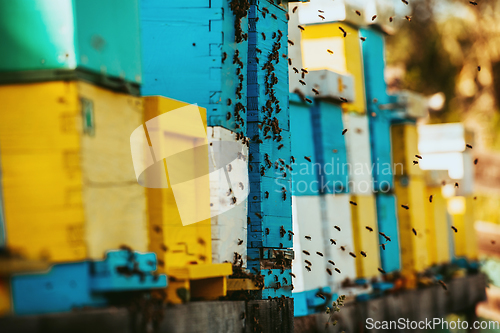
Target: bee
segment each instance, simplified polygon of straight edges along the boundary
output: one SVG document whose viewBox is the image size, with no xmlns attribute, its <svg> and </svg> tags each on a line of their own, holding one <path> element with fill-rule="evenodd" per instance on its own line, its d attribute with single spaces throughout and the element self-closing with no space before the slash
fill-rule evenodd
<svg viewBox="0 0 500 333">
<path fill-rule="evenodd" d="M 478 162 L 478 158 L 477 157 L 474 161 L 474 163 L 476 166 Z"/>
<path fill-rule="evenodd" d="M 284 146 L 285 145 L 281 144 L 276 148 L 279 150 L 283 148 Z"/>
<path fill-rule="evenodd" d="M 473 148 L 472 145 L 468 144 L 466 144 L 466 147 L 472 149 Z"/>
<path fill-rule="evenodd" d="M 360 40 L 364 42 L 365 40 L 366 42 L 366 37 L 360 37 Z"/>
<path fill-rule="evenodd" d="M 325 12 L 322 10 L 318 10 L 318 12 L 323 13 Z"/>
<path fill-rule="evenodd" d="M 295 6 L 292 11 L 292 13 L 295 13 L 298 8 L 298 6 Z"/>
<path fill-rule="evenodd" d="M 406 19 L 410 22 L 411 22 L 411 16 L 405 16 Z"/>
<path fill-rule="evenodd" d="M 335 268 L 335 271 L 340 274 L 342 272 L 337 268 Z"/>
<path fill-rule="evenodd" d="M 373 21 L 376 19 L 377 15 L 373 15 L 371 19 Z"/>
<path fill-rule="evenodd" d="M 159 259 L 158 261 L 157 259 L 157 264 L 162 267 L 164 267 L 165 264 L 163 260 Z"/>
<path fill-rule="evenodd" d="M 162 251 L 167 252 L 168 250 L 167 246 L 163 244 L 161 244 L 160 247 Z"/>
<path fill-rule="evenodd" d="M 361 12 L 358 10 L 356 10 L 355 13 L 359 16 L 361 16 Z"/>
<path fill-rule="evenodd" d="M 333 227 L 339 231 L 341 231 L 341 228 L 339 226 L 335 226 Z"/>
<path fill-rule="evenodd" d="M 293 231 L 289 230 L 288 233 L 292 235 L 294 235 Z"/>
<path fill-rule="evenodd" d="M 266 40 L 266 36 L 264 32 L 261 33 L 263 40 Z"/>
<path fill-rule="evenodd" d="M 401 205 L 401 207 L 406 209 L 407 211 L 409 208 L 409 206 L 407 205 Z"/>
<path fill-rule="evenodd" d="M 455 188 L 458 188 L 459 186 L 458 182 L 455 183 Z"/>
<path fill-rule="evenodd" d="M 389 22 L 393 22 L 393 18 L 392 15 L 389 19 Z"/>
<path fill-rule="evenodd" d="M 302 31 L 306 30 L 305 29 L 303 26 L 299 25 L 298 24 L 298 28 Z"/>
<path fill-rule="evenodd" d="M 290 19 L 290 17 L 288 13 L 286 13 L 286 18 L 288 22 Z"/>
<path fill-rule="evenodd" d="M 334 239 L 330 239 L 331 245 L 336 245 L 336 241 Z"/>
<path fill-rule="evenodd" d="M 316 94 L 314 95 L 319 95 L 319 91 L 315 88 L 312 88 L 312 91 Z"/>
<path fill-rule="evenodd" d="M 418 155 L 415 155 L 415 157 L 419 158 L 417 159 L 422 159 L 422 156 Z"/>
<path fill-rule="evenodd" d="M 481 66 L 477 66 L 477 70 L 480 71 L 481 71 Z"/>
<path fill-rule="evenodd" d="M 491 240 L 491 244 L 495 245 L 496 241 L 495 240 Z"/>
<path fill-rule="evenodd" d="M 331 54 L 335 53 L 332 51 L 333 50 L 327 49 L 327 52 Z"/>
<path fill-rule="evenodd" d="M 262 215 L 261 214 L 256 212 L 255 215 L 261 219 L 262 219 Z"/>
<path fill-rule="evenodd" d="M 266 228 L 265 231 L 266 235 L 269 235 L 270 231 L 269 228 Z"/>
<path fill-rule="evenodd" d="M 228 196 L 231 195 L 232 191 L 231 187 L 226 195 Z"/>
<path fill-rule="evenodd" d="M 237 200 L 236 196 L 235 198 L 234 196 L 232 199 L 233 204 L 236 204 Z"/>
<path fill-rule="evenodd" d="M 291 58 L 288 58 L 288 62 L 290 66 L 292 65 L 292 61 Z"/>
<path fill-rule="evenodd" d="M 473 200 L 476 200 L 478 198 L 475 196 L 474 195 Z"/>
<path fill-rule="evenodd" d="M 278 276 L 276 275 L 274 275 L 274 278 L 277 283 L 279 280 Z M 269 271 L 269 275 L 273 272 Z"/>
<path fill-rule="evenodd" d="M 367 256 L 365 252 L 364 251 L 360 251 L 360 254 L 364 257 L 366 257 Z"/>
<path fill-rule="evenodd" d="M 355 206 L 357 206 L 357 203 L 353 201 L 350 201 L 350 205 L 351 204 Z"/>
<path fill-rule="evenodd" d="M 317 251 L 316 254 L 322 257 L 324 256 L 323 253 Z"/>
<path fill-rule="evenodd" d="M 288 284 L 288 280 L 284 277 L 283 276 L 283 280 L 285 284 Z"/>
<path fill-rule="evenodd" d="M 304 156 L 305 159 L 309 162 L 311 162 L 311 160 L 310 156 Z"/>
<path fill-rule="evenodd" d="M 373 232 L 373 228 L 372 228 L 368 226 L 364 227 L 371 232 Z"/>
<path fill-rule="evenodd" d="M 275 14 L 271 14 L 271 18 L 272 17 L 275 19 L 277 19 L 277 16 Z"/>
<path fill-rule="evenodd" d="M 430 195 L 429 198 L 429 202 L 432 203 L 433 197 L 433 195 Z"/>
<path fill-rule="evenodd" d="M 335 265 L 335 264 L 332 260 L 328 260 L 328 263 L 332 264 L 330 265 Z"/>
<path fill-rule="evenodd" d="M 305 239 L 310 240 L 312 240 L 311 236 L 305 236 Z"/>
<path fill-rule="evenodd" d="M 160 226 L 155 225 L 153 229 L 155 232 L 160 233 L 162 229 Z"/>
<path fill-rule="evenodd" d="M 226 116 L 226 120 L 230 120 L 231 118 L 231 114 L 229 111 Z"/>
<path fill-rule="evenodd" d="M 384 251 L 385 249 L 385 244 L 380 244 L 380 246 L 381 246 Z"/>
<path fill-rule="evenodd" d="M 328 268 L 326 270 L 329 275 L 332 275 L 332 271 Z"/>
<path fill-rule="evenodd" d="M 349 101 L 345 98 L 341 97 L 340 97 L 340 100 L 345 103 Z"/>
<path fill-rule="evenodd" d="M 412 232 L 413 232 L 415 236 L 417 236 L 417 232 L 414 227 L 413 229 L 412 227 Z"/>
<path fill-rule="evenodd" d="M 469 3 L 475 6 L 477 6 L 478 3 L 474 1 L 469 1 Z"/>
<path fill-rule="evenodd" d="M 344 251 L 346 250 L 344 246 L 340 246 L 340 248 L 343 252 Z"/>
<path fill-rule="evenodd" d="M 293 277 L 294 278 L 296 278 L 295 274 L 291 272 L 289 272 L 289 275 Z"/>
<path fill-rule="evenodd" d="M 242 182 L 239 182 L 239 186 L 243 191 L 244 187 L 244 186 Z"/>
<path fill-rule="evenodd" d="M 306 85 L 306 84 L 303 80 L 299 80 L 299 81 L 302 85 Z"/>
<path fill-rule="evenodd" d="M 438 280 L 439 284 L 441 284 L 442 287 L 446 290 L 448 290 L 446 283 L 441 280 Z"/>
<path fill-rule="evenodd" d="M 406 4 L 407 5 L 408 5 L 408 1 L 406 0 L 402 0 L 402 2 Z"/>
<path fill-rule="evenodd" d="M 344 135 L 348 130 L 349 129 L 345 129 L 342 131 L 342 135 Z"/>
<path fill-rule="evenodd" d="M 294 44 L 294 42 L 290 40 L 288 40 L 288 43 L 293 46 Z"/>
<path fill-rule="evenodd" d="M 383 274 L 387 273 L 381 268 L 378 268 L 379 272 L 381 272 Z"/>
<path fill-rule="evenodd" d="M 339 30 L 343 33 L 343 37 L 345 38 L 347 34 L 347 32 L 341 27 L 339 27 Z"/>
<path fill-rule="evenodd" d="M 350 255 L 354 258 L 356 258 L 356 256 L 353 252 L 349 252 L 349 256 Z"/>
<path fill-rule="evenodd" d="M 309 265 L 307 266 L 312 266 L 312 263 L 310 261 L 306 260 L 303 261 L 307 264 Z"/>
<path fill-rule="evenodd" d="M 418 163 L 417 159 L 416 161 L 415 159 L 413 162 L 413 165 L 417 165 Z"/>
<path fill-rule="evenodd" d="M 227 58 L 227 53 L 225 52 L 223 52 L 222 59 L 222 63 L 224 63 Z"/>
<path fill-rule="evenodd" d="M 265 198 L 268 199 L 269 197 L 269 193 L 267 190 L 265 193 Z"/>
<path fill-rule="evenodd" d="M 324 301 L 326 299 L 325 296 L 320 293 L 317 293 L 316 296 L 323 299 Z"/>
<path fill-rule="evenodd" d="M 325 17 L 321 15 L 317 15 L 321 18 L 323 19 L 321 20 L 325 20 Z"/>
<path fill-rule="evenodd" d="M 308 99 L 310 98 L 305 98 L 305 101 L 311 104 L 312 104 L 312 100 Z"/>
<path fill-rule="evenodd" d="M 301 251 L 306 255 L 310 255 L 311 254 L 307 251 L 305 250 Z"/>
<path fill-rule="evenodd" d="M 451 226 L 451 227 L 454 231 L 456 234 L 458 232 L 457 228 L 455 226 Z"/>
<path fill-rule="evenodd" d="M 292 163 L 295 163 L 295 159 L 294 156 L 290 156 L 292 157 L 290 159 Z"/>
<path fill-rule="evenodd" d="M 238 240 L 238 245 L 242 245 L 243 244 L 243 240 L 239 239 Z"/>
<path fill-rule="evenodd" d="M 298 74 L 299 72 L 297 68 L 293 67 L 294 72 Z"/>
</svg>

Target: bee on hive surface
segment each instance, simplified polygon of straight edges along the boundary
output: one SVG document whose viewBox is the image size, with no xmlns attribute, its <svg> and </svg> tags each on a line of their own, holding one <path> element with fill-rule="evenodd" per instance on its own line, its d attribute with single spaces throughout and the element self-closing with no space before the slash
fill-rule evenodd
<svg viewBox="0 0 500 333">
<path fill-rule="evenodd" d="M 481 66 L 477 66 L 477 70 L 480 71 L 481 71 Z"/>
<path fill-rule="evenodd" d="M 371 232 L 373 232 L 373 228 L 372 228 L 368 226 L 364 227 Z"/>
<path fill-rule="evenodd" d="M 299 72 L 299 70 L 295 67 L 293 67 L 294 72 L 298 74 Z"/>
<path fill-rule="evenodd" d="M 417 232 L 414 227 L 413 229 L 412 227 L 412 232 L 413 232 L 415 236 L 417 236 Z"/>
<path fill-rule="evenodd" d="M 455 183 L 455 188 L 458 188 L 459 186 L 458 182 Z"/>
<path fill-rule="evenodd" d="M 342 97 L 339 98 L 342 102 L 347 103 L 348 101 L 346 98 Z"/>
<path fill-rule="evenodd" d="M 474 163 L 476 166 L 478 162 L 478 158 L 477 157 L 474 161 Z"/>
<path fill-rule="evenodd" d="M 479 5 L 478 4 L 477 2 L 473 1 L 469 1 L 469 3 L 475 6 Z"/>
<path fill-rule="evenodd" d="M 261 219 L 262 219 L 262 215 L 261 214 L 256 212 L 255 214 L 254 212 L 255 215 Z"/>
<path fill-rule="evenodd" d="M 312 100 L 308 99 L 310 98 L 305 98 L 305 101 L 311 104 L 312 104 Z"/>
<path fill-rule="evenodd" d="M 393 22 L 393 17 L 391 17 L 393 16 L 389 17 L 389 22 Z"/>
<path fill-rule="evenodd" d="M 401 207 L 406 209 L 407 211 L 409 208 L 409 206 L 407 205 L 401 205 Z"/>
<path fill-rule="evenodd" d="M 292 61 L 291 58 L 288 58 L 288 62 L 290 66 L 292 65 Z"/>
<path fill-rule="evenodd" d="M 293 277 L 294 278 L 296 278 L 295 274 L 291 272 L 289 272 L 289 275 Z"/>
<path fill-rule="evenodd" d="M 410 22 L 411 22 L 411 16 L 405 16 L 406 19 Z"/>
<path fill-rule="evenodd" d="M 306 85 L 306 84 L 303 80 L 299 80 L 299 81 L 302 85 Z"/>
<path fill-rule="evenodd" d="M 413 163 L 413 165 L 417 165 L 419 162 L 416 160 L 414 160 Z"/>
<path fill-rule="evenodd" d="M 311 162 L 311 160 L 310 156 L 304 156 L 305 159 L 309 162 Z"/>
<path fill-rule="evenodd" d="M 429 202 L 432 203 L 433 195 L 430 195 L 429 198 Z"/>
<path fill-rule="evenodd" d="M 346 250 L 344 246 L 340 246 L 340 248 L 343 252 L 344 251 Z"/>
<path fill-rule="evenodd" d="M 360 254 L 364 257 L 366 257 L 367 256 L 365 252 L 364 251 L 360 251 Z"/>
<path fill-rule="evenodd" d="M 243 244 L 243 240 L 242 239 L 238 239 L 238 245 L 242 245 Z"/>
<path fill-rule="evenodd" d="M 407 0 L 402 0 L 403 3 L 407 5 L 409 4 Z"/>
<path fill-rule="evenodd" d="M 458 231 L 458 230 L 455 226 L 451 226 L 451 227 L 454 231 L 456 234 Z"/>
<path fill-rule="evenodd" d="M 269 228 L 266 228 L 265 231 L 266 235 L 269 235 L 270 231 Z"/>
<path fill-rule="evenodd" d="M 223 52 L 222 59 L 222 63 L 224 63 L 227 57 L 227 53 L 225 52 Z"/>
<path fill-rule="evenodd" d="M 347 32 L 341 27 L 339 27 L 339 30 L 343 33 L 343 37 L 345 38 L 347 34 Z"/>
</svg>

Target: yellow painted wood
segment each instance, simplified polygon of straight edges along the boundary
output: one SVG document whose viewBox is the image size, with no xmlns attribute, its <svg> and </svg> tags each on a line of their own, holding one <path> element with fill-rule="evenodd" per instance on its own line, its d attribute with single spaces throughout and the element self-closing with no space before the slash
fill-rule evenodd
<svg viewBox="0 0 500 333">
<path fill-rule="evenodd" d="M 182 267 L 169 267 L 166 271 L 168 276 L 174 276 L 179 279 L 187 279 L 192 280 L 224 276 L 232 274 L 232 265 L 229 263 L 222 263 L 220 264 L 206 264 L 186 265 Z"/>
<path fill-rule="evenodd" d="M 83 191 L 84 209 L 86 221 L 86 239 L 89 257 L 95 259 L 102 258 L 107 250 L 118 248 L 122 245 L 126 245 L 137 251 L 144 252 L 148 249 L 146 203 L 146 195 L 145 188 L 139 185 L 136 179 L 131 156 L 130 143 L 130 135 L 143 122 L 143 107 L 141 98 L 131 96 L 106 90 L 83 82 L 78 82 L 78 96 L 92 102 L 95 125 L 94 135 L 82 135 L 81 142 L 81 164 L 83 179 Z"/>
<path fill-rule="evenodd" d="M 464 257 L 471 260 L 477 260 L 478 256 L 478 250 L 477 237 L 474 225 L 474 211 L 475 201 L 473 200 L 473 196 L 468 196 L 464 197 L 453 197 L 448 200 L 448 209 L 452 218 L 452 225 L 457 228 L 457 232 L 451 231 L 454 238 L 454 242 L 455 256 L 460 257 Z M 459 208 L 463 206 L 463 210 Z"/>
<path fill-rule="evenodd" d="M 427 247 L 429 258 L 429 265 L 443 264 L 450 261 L 449 244 L 449 230 L 447 218 L 447 206 L 446 199 L 442 196 L 440 187 L 426 186 L 426 192 L 424 198 L 424 202 L 426 218 Z M 432 196 L 432 203 L 428 201 L 431 194 Z"/>
<path fill-rule="evenodd" d="M 378 231 L 376 217 L 376 207 L 374 195 L 353 195 L 350 200 L 358 204 L 355 206 L 351 204 L 353 234 L 354 238 L 354 243 L 356 258 L 356 264 L 357 276 L 360 278 L 369 278 L 380 274 L 377 268 L 381 267 L 380 262 L 378 235 Z M 367 256 L 366 258 L 361 255 L 361 251 L 365 252 Z M 372 227 L 373 231 L 369 231 L 366 227 Z"/>
<path fill-rule="evenodd" d="M 218 277 L 210 278 L 199 280 L 190 280 L 190 291 L 192 299 L 217 300 L 219 297 L 227 295 L 227 276 L 220 276 Z"/>
<path fill-rule="evenodd" d="M 2 112 L 0 112 L 0 142 L 2 174 L 6 237 L 7 246 L 30 259 L 49 259 L 54 262 L 84 260 L 87 254 L 84 239 L 84 211 L 82 201 L 82 176 L 80 163 L 81 133 L 80 110 L 76 82 L 49 82 L 45 83 L 10 85 L 0 86 L 0 99 L 2 103 Z"/>
<path fill-rule="evenodd" d="M 399 176 L 406 175 L 423 177 L 423 172 L 419 165 L 413 165 L 413 161 L 418 161 L 418 158 L 414 156 L 419 154 L 418 149 L 418 134 L 415 124 L 397 124 L 391 126 L 393 166 L 393 171 L 395 176 Z"/>
<path fill-rule="evenodd" d="M 345 111 L 362 113 L 366 113 L 366 103 L 364 85 L 364 78 L 363 63 L 361 47 L 361 42 L 359 38 L 359 30 L 344 22 L 340 23 L 330 23 L 309 25 L 302 33 L 303 64 L 309 70 L 331 69 L 344 75 L 348 73 L 354 76 L 355 100 L 353 103 L 344 103 L 343 108 Z M 304 49 L 313 47 L 316 48 L 309 58 Z M 347 34 L 345 38 L 339 28 L 343 28 Z M 332 55 L 328 53 L 327 49 L 333 50 L 334 54 Z M 325 60 L 325 56 L 330 56 L 331 61 Z M 322 56 L 317 59 L 318 54 Z"/>
<path fill-rule="evenodd" d="M 395 177 L 395 193 L 397 201 L 397 209 L 399 228 L 400 245 L 401 249 L 402 270 L 407 274 L 411 274 L 422 271 L 428 267 L 428 258 L 426 230 L 426 214 L 424 205 L 425 185 L 424 180 L 419 177 Z M 417 235 L 415 236 L 412 229 L 416 229 Z M 401 205 L 409 206 L 409 209 L 405 209 Z"/>
<path fill-rule="evenodd" d="M 256 286 L 254 282 L 250 279 L 246 278 L 239 278 L 235 279 L 228 279 L 227 282 L 227 290 L 230 291 L 253 290 L 260 290 L 260 288 Z"/>
<path fill-rule="evenodd" d="M 11 310 L 11 301 L 9 283 L 7 279 L 4 279 L 0 278 L 0 317 L 4 315 L 7 315 Z"/>
</svg>

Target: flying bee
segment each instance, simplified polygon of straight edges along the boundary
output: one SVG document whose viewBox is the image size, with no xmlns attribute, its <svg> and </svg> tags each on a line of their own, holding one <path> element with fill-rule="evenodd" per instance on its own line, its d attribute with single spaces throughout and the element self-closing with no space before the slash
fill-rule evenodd
<svg viewBox="0 0 500 333">
<path fill-rule="evenodd" d="M 454 231 L 456 234 L 458 232 L 457 228 L 455 226 L 451 226 L 451 227 Z"/>
<path fill-rule="evenodd" d="M 238 240 L 238 245 L 242 245 L 243 244 L 243 240 L 239 239 Z"/>
<path fill-rule="evenodd" d="M 305 101 L 311 104 L 312 104 L 312 100 L 308 99 L 310 98 L 305 98 Z"/>
<path fill-rule="evenodd" d="M 276 148 L 279 150 L 283 148 L 284 146 L 285 145 L 281 144 Z"/>
<path fill-rule="evenodd" d="M 406 4 L 407 5 L 408 5 L 408 1 L 406 0 L 402 0 L 402 2 Z"/>
<path fill-rule="evenodd" d="M 226 120 L 230 120 L 231 118 L 231 114 L 229 111 L 226 115 Z"/>
<path fill-rule="evenodd" d="M 339 30 L 343 33 L 343 37 L 345 38 L 347 34 L 347 32 L 341 27 L 339 27 Z"/>
<path fill-rule="evenodd" d="M 326 299 L 325 296 L 320 293 L 317 293 L 316 296 L 323 299 L 324 301 Z"/>
<path fill-rule="evenodd" d="M 473 200 L 476 200 L 478 198 L 475 196 L 474 195 Z"/>
<path fill-rule="evenodd" d="M 326 270 L 329 275 L 332 275 L 332 271 L 328 268 Z"/>
<path fill-rule="evenodd" d="M 340 248 L 342 251 L 346 251 L 345 247 L 344 246 L 340 246 Z"/>
<path fill-rule="evenodd" d="M 162 244 L 161 243 L 160 247 L 162 251 L 166 252 L 168 249 L 166 245 Z"/>
<path fill-rule="evenodd" d="M 267 190 L 265 193 L 265 198 L 268 199 L 269 197 L 269 193 Z"/>
<path fill-rule="evenodd" d="M 274 278 L 277 283 L 279 280 L 278 276 L 276 275 L 274 275 Z M 271 271 L 270 272 L 271 274 Z"/>
<path fill-rule="evenodd" d="M 365 40 L 366 42 L 366 37 L 360 37 L 360 40 L 364 42 Z"/>
<path fill-rule="evenodd" d="M 481 71 L 481 66 L 477 66 L 477 70 L 480 71 Z"/>
<path fill-rule="evenodd" d="M 349 252 L 349 256 L 350 255 L 354 258 L 356 258 L 356 256 L 353 252 Z"/>
<path fill-rule="evenodd" d="M 160 226 L 156 225 L 155 225 L 153 229 L 155 232 L 160 233 L 162 229 Z"/>
<path fill-rule="evenodd" d="M 312 263 L 310 261 L 306 260 L 303 261 L 310 266 L 312 266 Z"/>
<path fill-rule="evenodd" d="M 393 22 L 393 18 L 392 15 L 389 19 L 389 22 Z"/>
<path fill-rule="evenodd" d="M 381 268 L 378 268 L 379 272 L 381 272 L 383 274 L 387 273 Z"/>
<path fill-rule="evenodd" d="M 358 10 L 356 10 L 355 13 L 359 16 L 361 16 L 361 12 Z"/>
<path fill-rule="evenodd" d="M 286 13 L 286 18 L 288 22 L 290 19 L 290 17 L 288 13 Z"/>
<path fill-rule="evenodd" d="M 271 14 L 271 18 L 272 17 L 275 19 L 277 19 L 277 16 L 275 14 Z"/>
<path fill-rule="evenodd" d="M 342 135 L 344 135 L 348 130 L 349 129 L 345 129 L 342 131 Z"/>
<path fill-rule="evenodd" d="M 458 182 L 455 183 L 455 188 L 458 188 L 459 186 Z"/>
<path fill-rule="evenodd" d="M 290 40 L 288 40 L 288 43 L 293 46 L 294 44 L 294 42 Z"/>
<path fill-rule="evenodd" d="M 222 63 L 224 63 L 227 57 L 227 53 L 225 52 L 223 52 L 222 59 Z"/>
<path fill-rule="evenodd" d="M 311 236 L 305 236 L 305 239 L 310 240 L 312 240 Z"/>
<path fill-rule="evenodd" d="M 360 251 L 360 254 L 364 257 L 366 257 L 367 256 L 365 252 L 364 251 Z"/>
<path fill-rule="evenodd" d="M 331 245 L 336 245 L 336 241 L 334 239 L 330 239 Z"/>
<path fill-rule="evenodd" d="M 291 58 L 288 58 L 288 62 L 290 66 L 292 65 L 292 61 Z"/>
<path fill-rule="evenodd" d="M 341 231 L 341 228 L 339 226 L 335 226 L 333 227 L 339 231 Z"/>
<path fill-rule="evenodd" d="M 311 255 L 310 254 L 308 251 L 304 250 L 302 252 L 307 255 Z"/>
<path fill-rule="evenodd" d="M 289 272 L 289 275 L 293 277 L 294 278 L 296 278 L 295 274 L 291 272 Z"/>
<path fill-rule="evenodd" d="M 368 226 L 364 227 L 371 232 L 373 232 L 373 228 L 372 228 Z"/>
<path fill-rule="evenodd" d="M 476 166 L 478 162 L 478 158 L 477 157 L 474 161 L 474 163 Z"/>
<path fill-rule="evenodd" d="M 323 13 L 325 12 L 322 10 L 318 10 L 318 12 Z"/>
<path fill-rule="evenodd" d="M 381 246 L 384 251 L 385 249 L 385 245 L 387 244 L 380 244 L 380 246 Z"/>
<path fill-rule="evenodd" d="M 308 266 L 305 266 L 306 269 L 309 273 L 311 270 L 312 269 Z"/>
<path fill-rule="evenodd" d="M 290 158 L 292 163 L 295 163 L 295 159 L 294 156 L 290 156 L 292 157 Z"/>
<path fill-rule="evenodd" d="M 446 290 L 448 290 L 446 283 L 441 280 L 438 280 L 439 284 L 441 284 L 442 287 Z"/>
<path fill-rule="evenodd" d="M 312 88 L 312 91 L 316 94 L 314 95 L 319 95 L 319 91 L 315 88 Z"/>
<path fill-rule="evenodd" d="M 406 19 L 410 22 L 411 22 L 411 16 L 405 16 Z"/>
<path fill-rule="evenodd" d="M 299 25 L 298 24 L 298 28 L 302 31 L 306 30 L 305 29 L 303 26 Z"/>
<path fill-rule="evenodd" d="M 351 204 L 355 206 L 357 206 L 357 203 L 353 201 L 350 201 L 350 205 Z"/>
<path fill-rule="evenodd" d="M 321 18 L 323 19 L 321 20 L 325 20 L 325 17 L 321 15 L 317 15 Z"/>
<path fill-rule="evenodd" d="M 409 208 L 409 206 L 407 205 L 401 205 L 401 207 L 406 209 L 407 211 Z"/>
<path fill-rule="evenodd" d="M 322 257 L 324 256 L 323 253 L 317 251 L 316 254 Z"/>
<path fill-rule="evenodd" d="M 256 212 L 255 215 L 261 219 L 262 219 L 262 215 L 261 214 Z"/>
<path fill-rule="evenodd" d="M 417 159 L 416 161 L 415 159 L 413 162 L 413 165 L 417 165 L 418 163 Z"/>
<path fill-rule="evenodd" d="M 293 231 L 289 230 L 288 233 L 292 235 L 294 235 Z"/>
<path fill-rule="evenodd" d="M 376 19 L 377 15 L 373 15 L 371 19 L 373 21 Z"/>
<path fill-rule="evenodd" d="M 473 148 L 472 145 L 468 144 L 466 144 L 466 147 L 472 149 Z"/>
<path fill-rule="evenodd" d="M 297 68 L 293 67 L 294 72 L 298 74 L 299 72 L 299 70 Z"/>
<path fill-rule="evenodd" d="M 328 260 L 328 261 L 331 265 L 335 265 L 335 264 L 332 260 Z"/>
<path fill-rule="evenodd" d="M 419 158 L 417 159 L 422 159 L 422 156 L 418 155 L 415 155 L 415 157 Z"/>
<path fill-rule="evenodd" d="M 345 98 L 341 97 L 339 98 L 342 102 L 346 103 L 349 101 Z"/>
<path fill-rule="evenodd" d="M 331 54 L 335 53 L 332 51 L 333 50 L 327 49 L 327 52 Z"/>
<path fill-rule="evenodd" d="M 473 1 L 469 1 L 469 3 L 475 6 L 477 6 L 477 2 Z"/>
<path fill-rule="evenodd" d="M 264 32 L 261 33 L 263 40 L 266 40 L 266 36 Z"/>
<path fill-rule="evenodd" d="M 266 228 L 265 231 L 266 235 L 269 235 L 270 231 L 269 228 Z"/>
<path fill-rule="evenodd" d="M 412 227 L 412 232 L 413 232 L 415 236 L 417 236 L 417 232 L 414 227 L 413 229 Z"/>
<path fill-rule="evenodd" d="M 298 6 L 295 6 L 292 11 L 292 13 L 295 13 L 298 8 Z"/>
<path fill-rule="evenodd" d="M 232 197 L 232 201 L 234 205 L 235 203 L 236 205 L 237 199 L 236 197 Z"/>
<path fill-rule="evenodd" d="M 310 156 L 304 156 L 305 159 L 309 162 L 311 162 L 311 160 Z"/>
<path fill-rule="evenodd" d="M 430 195 L 429 198 L 429 202 L 432 203 L 433 195 Z"/>
<path fill-rule="evenodd" d="M 299 80 L 299 81 L 302 85 L 306 85 L 306 84 L 303 80 Z"/>
<path fill-rule="evenodd" d="M 340 274 L 342 272 L 337 268 L 335 268 L 335 271 Z"/>
</svg>

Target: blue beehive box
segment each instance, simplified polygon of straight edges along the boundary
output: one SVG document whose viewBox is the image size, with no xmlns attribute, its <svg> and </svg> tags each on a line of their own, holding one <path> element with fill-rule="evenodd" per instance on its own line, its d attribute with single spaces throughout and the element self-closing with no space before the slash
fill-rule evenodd
<svg viewBox="0 0 500 333">
<path fill-rule="evenodd" d="M 2 82 L 41 81 L 80 77 L 102 84 L 117 88 L 138 91 L 138 86 L 141 82 L 140 38 L 138 0 L 110 0 L 106 1 L 92 0 L 81 1 L 77 0 L 14 0 L 0 2 L 0 42 L 4 51 L 0 53 L 0 75 Z"/>
<path fill-rule="evenodd" d="M 401 267 L 398 224 L 396 210 L 396 197 L 392 194 L 377 193 L 375 196 L 377 209 L 377 220 L 379 232 L 383 233 L 391 239 L 389 242 L 384 236 L 379 235 L 379 244 L 385 244 L 385 250 L 380 246 L 380 254 L 382 269 L 387 273 L 399 271 Z"/>
</svg>

